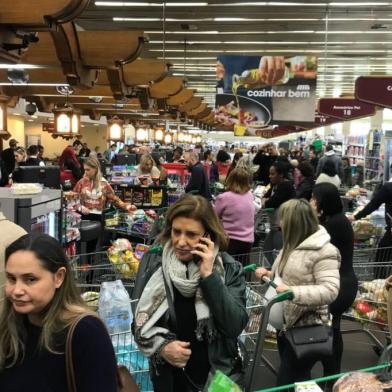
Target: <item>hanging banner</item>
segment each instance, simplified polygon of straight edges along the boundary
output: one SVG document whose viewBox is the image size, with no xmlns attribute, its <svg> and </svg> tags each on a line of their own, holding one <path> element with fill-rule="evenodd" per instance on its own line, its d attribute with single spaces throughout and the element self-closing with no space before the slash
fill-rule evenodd
<svg viewBox="0 0 392 392">
<path fill-rule="evenodd" d="M 311 128 L 316 128 L 325 126 L 330 125 L 341 122 L 342 120 L 335 118 L 322 114 L 317 111 L 316 110 L 315 115 L 314 127 Z"/>
<path fill-rule="evenodd" d="M 375 106 L 373 105 L 350 98 L 324 98 L 319 100 L 318 107 L 318 111 L 322 114 L 342 120 L 352 120 L 364 117 L 373 116 L 376 112 Z"/>
<path fill-rule="evenodd" d="M 254 136 L 260 134 L 261 130 L 271 125 L 293 125 L 306 126 L 314 122 L 314 109 L 316 102 L 317 57 L 311 56 L 298 56 L 287 58 L 280 56 L 249 56 L 219 55 L 217 59 L 217 67 L 216 72 L 217 80 L 215 114 L 215 120 L 219 123 L 221 128 L 234 130 L 235 136 Z"/>
<path fill-rule="evenodd" d="M 358 100 L 369 103 L 381 106 L 388 108 L 392 108 L 392 77 L 386 76 L 362 76 L 357 78 L 355 84 L 355 96 Z"/>
</svg>

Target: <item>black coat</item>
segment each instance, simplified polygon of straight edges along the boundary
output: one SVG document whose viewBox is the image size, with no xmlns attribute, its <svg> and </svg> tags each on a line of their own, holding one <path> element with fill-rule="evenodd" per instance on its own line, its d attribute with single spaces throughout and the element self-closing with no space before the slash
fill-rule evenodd
<svg viewBox="0 0 392 392">
<path fill-rule="evenodd" d="M 253 160 L 253 164 L 255 165 L 259 165 L 259 169 L 257 171 L 254 175 L 254 180 L 266 185 L 270 183 L 269 176 L 269 171 L 271 166 L 275 161 L 277 157 L 278 156 L 271 156 L 266 154 L 262 151 L 259 151 Z"/>
<path fill-rule="evenodd" d="M 190 168 L 191 176 L 190 180 L 185 189 L 186 194 L 187 193 L 191 192 L 202 196 L 210 200 L 212 199 L 209 187 L 209 181 L 207 176 L 201 163 L 199 162 Z"/>
<path fill-rule="evenodd" d="M 340 276 L 340 287 L 338 297 L 330 306 L 331 315 L 339 316 L 352 305 L 357 293 L 358 281 L 353 268 L 353 258 L 354 236 L 352 225 L 343 213 L 339 213 L 332 216 L 322 222 L 323 226 L 325 227 L 331 238 L 331 243 L 339 250 L 341 257 L 341 262 L 339 270 Z"/>
<path fill-rule="evenodd" d="M 385 202 L 385 220 L 389 231 L 391 227 L 391 220 L 388 216 L 392 216 L 392 182 L 387 183 L 383 184 L 379 191 L 375 193 L 375 194 L 371 201 L 366 205 L 364 209 L 359 212 L 354 216 L 356 220 L 363 218 L 375 211 Z"/>
<path fill-rule="evenodd" d="M 309 201 L 310 200 L 312 196 L 312 192 L 315 182 L 313 177 L 304 177 L 302 181 L 298 186 L 296 190 L 296 197 L 299 199 L 303 198 Z"/>
</svg>

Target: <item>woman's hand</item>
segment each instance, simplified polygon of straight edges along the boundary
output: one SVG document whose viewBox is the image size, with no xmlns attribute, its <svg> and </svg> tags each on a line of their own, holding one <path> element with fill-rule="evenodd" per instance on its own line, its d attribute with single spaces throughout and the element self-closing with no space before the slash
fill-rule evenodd
<svg viewBox="0 0 392 392">
<path fill-rule="evenodd" d="M 271 275 L 271 272 L 264 268 L 260 267 L 255 270 L 255 274 L 256 278 L 261 280 L 264 276 L 268 277 L 268 279 Z"/>
<path fill-rule="evenodd" d="M 90 214 L 90 209 L 89 209 L 86 207 L 82 205 L 80 208 L 80 212 L 84 215 L 86 215 Z"/>
<path fill-rule="evenodd" d="M 348 215 L 347 218 L 350 222 L 355 222 L 356 219 L 355 218 L 354 214 L 350 214 L 352 215 Z"/>
<path fill-rule="evenodd" d="M 290 287 L 282 283 L 283 284 L 278 285 L 277 289 L 276 287 L 276 292 L 279 294 L 286 291 L 290 290 Z"/>
<path fill-rule="evenodd" d="M 201 237 L 199 243 L 193 248 L 195 249 L 190 252 L 195 255 L 200 256 L 201 259 L 199 263 L 200 276 L 203 278 L 207 278 L 212 273 L 213 269 L 214 255 L 213 256 L 214 246 L 214 242 L 210 238 L 206 237 Z"/>
<path fill-rule="evenodd" d="M 137 207 L 135 205 L 129 204 L 126 208 L 129 213 L 131 213 L 137 210 Z"/>
<path fill-rule="evenodd" d="M 163 347 L 160 351 L 160 356 L 167 362 L 173 366 L 179 368 L 184 368 L 186 365 L 191 355 L 190 343 L 176 340 L 169 343 Z"/>
</svg>

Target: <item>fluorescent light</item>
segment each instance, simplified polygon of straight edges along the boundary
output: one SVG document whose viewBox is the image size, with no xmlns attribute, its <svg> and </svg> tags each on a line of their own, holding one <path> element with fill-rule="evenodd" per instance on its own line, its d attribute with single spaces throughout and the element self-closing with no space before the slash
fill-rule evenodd
<svg viewBox="0 0 392 392">
<path fill-rule="evenodd" d="M 137 2 L 124 2 L 104 1 L 96 1 L 95 4 L 96 6 L 123 7 L 163 7 L 164 3 Z M 208 6 L 208 2 L 166 2 L 165 5 L 167 7 L 195 7 Z"/>
<path fill-rule="evenodd" d="M 67 87 L 71 85 L 64 83 L 23 83 L 19 84 L 13 83 L 0 83 L 0 86 L 11 86 L 15 87 L 20 86 L 45 86 L 43 87 L 50 86 L 67 86 Z"/>
<path fill-rule="evenodd" d="M 113 21 L 116 22 L 132 22 L 130 21 L 139 22 L 148 22 L 161 21 L 161 18 L 129 18 L 117 17 L 113 17 Z"/>
<path fill-rule="evenodd" d="M 325 41 L 260 41 L 212 41 L 206 40 L 204 41 L 187 41 L 187 45 L 201 45 L 205 44 L 212 45 L 214 44 L 219 45 L 223 44 L 226 45 L 299 45 L 303 44 L 310 45 L 325 45 Z M 384 45 L 392 44 L 392 41 L 338 41 L 334 42 L 330 41 L 328 45 L 332 44 L 335 45 L 337 44 L 344 45 Z M 172 44 L 183 45 L 185 41 L 176 41 L 166 40 L 164 44 Z M 149 41 L 150 44 L 163 44 L 162 40 Z"/>
<path fill-rule="evenodd" d="M 187 34 L 185 35 L 193 34 L 214 35 L 221 34 L 221 32 L 213 30 L 212 32 L 211 30 L 205 31 L 187 31 L 181 30 L 183 31 L 165 31 L 165 34 L 180 34 L 182 35 Z M 154 31 L 146 30 L 145 33 L 150 34 L 163 34 L 163 31 L 159 30 L 160 31 L 156 30 Z"/>
<path fill-rule="evenodd" d="M 154 18 L 132 17 L 113 17 L 113 21 L 116 22 L 148 22 L 163 21 L 163 18 Z M 165 22 L 194 22 L 207 21 L 211 21 L 214 19 L 208 18 L 165 18 Z"/>
<path fill-rule="evenodd" d="M 269 34 L 273 35 L 302 34 L 324 34 L 327 32 L 324 30 L 302 30 L 268 31 L 259 31 L 255 30 L 249 31 L 223 31 L 209 30 L 185 31 L 165 31 L 165 35 L 177 35 L 175 34 L 184 35 L 262 35 Z M 350 34 L 354 35 L 361 34 L 361 35 L 368 34 L 392 34 L 392 31 L 384 30 L 366 30 L 362 31 L 356 30 L 345 31 L 339 30 L 331 31 L 333 30 L 328 30 L 328 35 L 335 35 Z M 163 30 L 146 30 L 145 32 L 148 34 L 163 34 Z"/>
<path fill-rule="evenodd" d="M 220 49 L 216 49 L 212 50 L 208 49 L 187 49 L 187 53 L 252 53 L 315 53 L 323 53 L 326 51 L 323 49 L 305 49 L 299 48 L 297 49 L 260 49 L 236 50 L 230 49 L 226 50 Z M 388 50 L 380 49 L 335 49 L 329 48 L 328 51 L 330 53 L 388 53 L 392 51 Z M 181 53 L 185 51 L 182 49 L 165 49 L 165 52 L 175 53 L 176 52 Z M 162 52 L 162 49 L 150 49 L 151 52 Z"/>
<path fill-rule="evenodd" d="M 2 63 L 1 65 L 0 63 L 0 69 L 33 69 L 44 68 L 47 66 L 42 65 L 24 64 L 6 64 Z"/>
</svg>

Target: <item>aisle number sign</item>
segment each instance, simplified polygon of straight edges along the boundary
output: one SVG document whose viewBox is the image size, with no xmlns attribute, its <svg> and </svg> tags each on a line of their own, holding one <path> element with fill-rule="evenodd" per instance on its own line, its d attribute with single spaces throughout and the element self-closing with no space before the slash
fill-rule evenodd
<svg viewBox="0 0 392 392">
<path fill-rule="evenodd" d="M 339 119 L 335 118 L 322 114 L 317 111 L 316 110 L 315 115 L 314 127 L 321 127 L 337 123 L 342 121 Z"/>
<path fill-rule="evenodd" d="M 318 112 L 322 114 L 342 120 L 346 121 L 375 115 L 376 111 L 375 106 L 371 104 L 354 99 L 350 98 L 324 98 L 319 100 L 318 107 Z"/>
<path fill-rule="evenodd" d="M 388 108 L 392 108 L 392 77 L 386 76 L 362 76 L 357 78 L 355 84 L 355 96 L 358 100 L 376 105 L 382 106 Z"/>
</svg>

